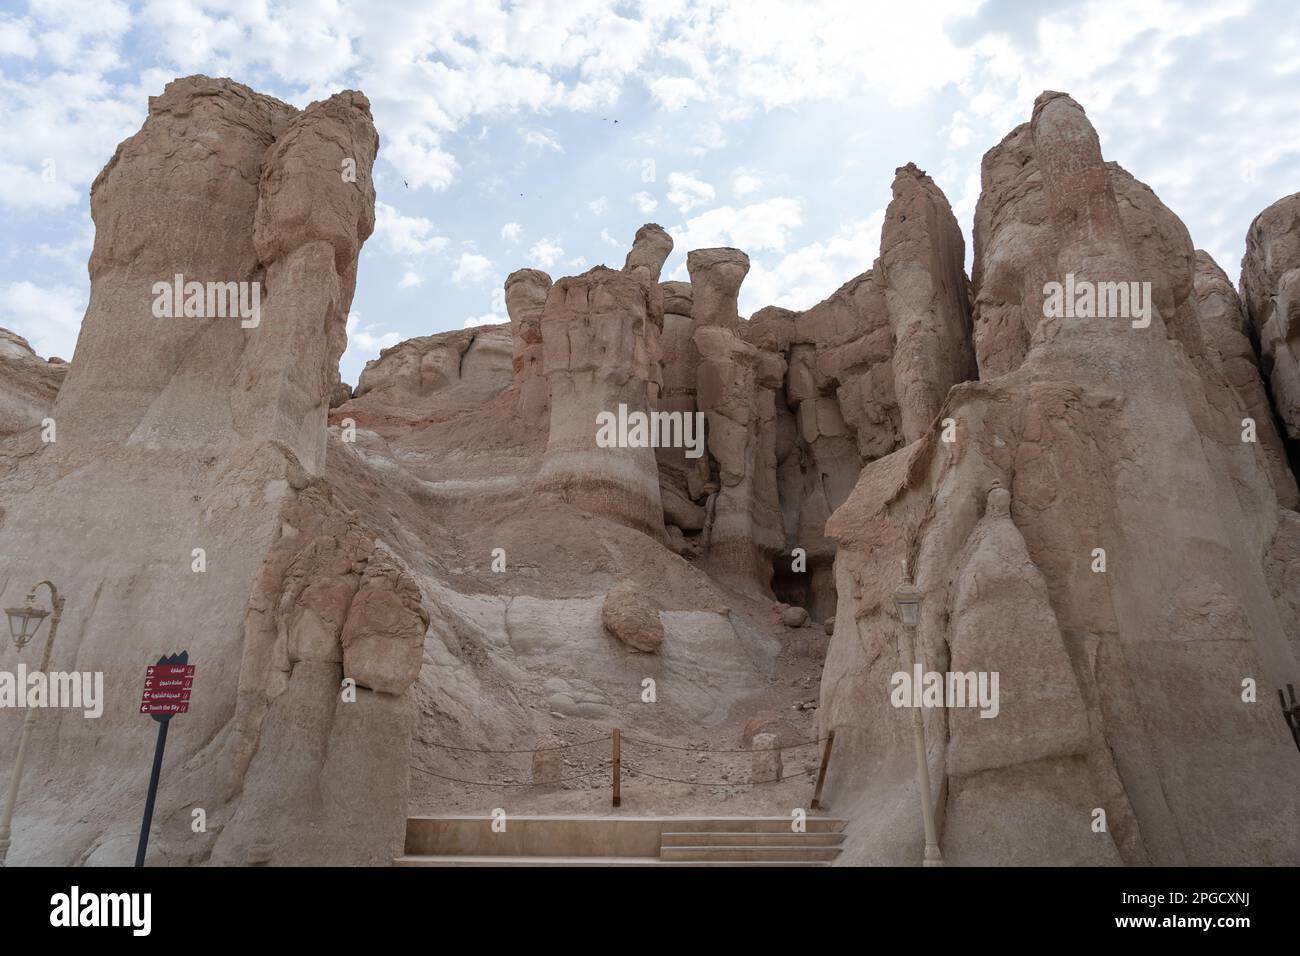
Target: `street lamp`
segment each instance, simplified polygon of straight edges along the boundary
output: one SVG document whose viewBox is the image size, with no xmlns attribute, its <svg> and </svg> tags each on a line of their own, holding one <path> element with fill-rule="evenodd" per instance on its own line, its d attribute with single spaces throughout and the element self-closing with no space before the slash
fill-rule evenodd
<svg viewBox="0 0 1300 956">
<path fill-rule="evenodd" d="M 938 842 L 931 795 L 923 717 L 921 711 L 920 686 L 914 686 L 912 708 L 918 784 L 922 805 L 925 839 L 923 866 L 944 866 Z M 911 636 L 913 661 L 919 666 L 912 670 L 925 674 L 917 632 L 924 593 L 911 582 L 907 562 L 903 561 L 903 580 L 894 593 L 894 602 L 900 621 Z"/>
<path fill-rule="evenodd" d="M 36 593 L 43 586 L 49 589 L 53 612 L 40 670 L 41 674 L 47 674 L 53 645 L 65 602 L 55 586 L 50 581 L 42 581 L 33 587 L 28 595 L 24 606 L 5 609 L 15 645 L 20 652 L 34 638 L 42 623 L 52 613 L 36 604 Z M 28 708 L 23 723 L 15 766 L 10 780 L 3 812 L 0 816 L 0 867 L 4 867 L 11 836 L 11 824 L 31 731 L 36 717 L 36 708 Z"/>
</svg>

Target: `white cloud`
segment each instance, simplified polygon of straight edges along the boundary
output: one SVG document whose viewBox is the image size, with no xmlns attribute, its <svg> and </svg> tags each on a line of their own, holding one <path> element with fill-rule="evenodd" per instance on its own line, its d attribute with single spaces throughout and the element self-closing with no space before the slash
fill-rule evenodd
<svg viewBox="0 0 1300 956">
<path fill-rule="evenodd" d="M 602 196 L 597 199 L 587 203 L 589 210 L 594 214 L 598 216 L 603 215 L 607 212 L 609 205 L 607 197 Z"/>
<path fill-rule="evenodd" d="M 715 196 L 715 190 L 711 185 L 696 178 L 694 173 L 684 173 L 674 172 L 669 174 L 667 199 L 679 208 L 681 214 L 686 214 L 692 209 L 712 202 Z"/>
<path fill-rule="evenodd" d="M 483 282 L 491 276 L 492 266 L 491 261 L 482 255 L 470 252 L 465 252 L 460 255 L 452 275 L 452 281 L 458 285 L 474 284 Z"/>
<path fill-rule="evenodd" d="M 409 269 L 405 271 L 398 284 L 400 289 L 411 288 L 421 286 L 425 281 L 424 276 Z"/>
<path fill-rule="evenodd" d="M 563 153 L 564 149 L 553 130 L 530 130 L 523 133 L 525 145 L 535 147 L 540 151 L 548 149 Z"/>
<path fill-rule="evenodd" d="M 503 225 L 500 232 L 501 237 L 508 242 L 512 243 L 516 243 L 520 240 L 522 233 L 522 226 L 516 222 L 510 222 Z"/>
<path fill-rule="evenodd" d="M 393 130 L 385 142 L 382 158 L 396 168 L 404 181 L 414 188 L 426 186 L 435 191 L 447 188 L 453 181 L 458 165 L 454 157 L 440 146 L 438 138 L 427 129 L 415 125 Z"/>
<path fill-rule="evenodd" d="M 658 208 L 658 201 L 649 193 L 645 191 L 641 191 L 632 196 L 631 200 L 642 214 L 647 215 L 651 214 Z"/>
<path fill-rule="evenodd" d="M 72 183 L 57 178 L 58 163 L 52 156 L 42 161 L 43 167 L 53 171 L 42 176 L 43 168 L 29 168 L 8 162 L 0 162 L 0 204 L 15 208 L 44 209 L 57 209 L 77 203 L 82 197 L 81 190 L 74 188 Z"/>
<path fill-rule="evenodd" d="M 774 260 L 763 257 L 752 261 L 750 271 L 741 287 L 739 311 L 748 315 L 767 305 L 775 305 L 797 310 L 807 309 L 829 296 L 845 282 L 869 269 L 878 251 L 885 210 L 881 208 L 866 219 L 856 220 L 843 224 L 830 239 L 804 245 Z"/>
<path fill-rule="evenodd" d="M 718 207 L 688 220 L 684 226 L 676 226 L 669 230 L 678 250 L 687 250 L 723 246 L 733 246 L 751 254 L 762 251 L 784 251 L 791 232 L 803 224 L 802 204 L 796 199 L 785 197 L 775 197 L 765 201 L 736 208 L 729 206 Z"/>
<path fill-rule="evenodd" d="M 3 305 L 5 325 L 28 340 L 37 354 L 45 358 L 56 357 L 71 361 L 79 328 L 87 303 L 85 292 L 81 288 L 64 285 L 41 287 L 25 279 L 0 286 L 0 301 Z"/>
<path fill-rule="evenodd" d="M 738 169 L 733 173 L 732 184 L 733 194 L 738 198 L 742 198 L 760 190 L 763 185 L 762 180 L 754 173 L 744 169 Z"/>
<path fill-rule="evenodd" d="M 447 238 L 434 234 L 434 224 L 427 219 L 417 216 L 405 216 L 387 203 L 377 201 L 375 237 L 396 253 L 409 256 L 438 252 L 448 245 Z"/>
<path fill-rule="evenodd" d="M 534 244 L 528 252 L 529 260 L 545 270 L 560 260 L 565 253 L 555 237 L 544 237 Z"/>
<path fill-rule="evenodd" d="M 383 328 L 383 323 L 368 324 L 364 326 L 360 326 L 360 316 L 356 313 L 350 313 L 347 319 L 346 326 L 349 342 L 348 349 L 375 356 L 383 349 L 397 344 L 402 340 L 397 332 L 389 332 L 376 335 L 376 331 Z"/>
<path fill-rule="evenodd" d="M 601 240 L 615 247 L 622 247 L 623 243 L 612 235 L 607 228 L 602 228 L 600 235 Z"/>
<path fill-rule="evenodd" d="M 466 318 L 463 323 L 463 328 L 468 328 L 499 324 L 508 321 L 508 317 L 494 312 L 490 312 L 478 316 L 474 316 Z"/>
<path fill-rule="evenodd" d="M 727 140 L 722 126 L 716 122 L 708 122 L 698 127 L 693 137 L 691 153 L 695 155 L 701 155 L 727 146 Z"/>
</svg>

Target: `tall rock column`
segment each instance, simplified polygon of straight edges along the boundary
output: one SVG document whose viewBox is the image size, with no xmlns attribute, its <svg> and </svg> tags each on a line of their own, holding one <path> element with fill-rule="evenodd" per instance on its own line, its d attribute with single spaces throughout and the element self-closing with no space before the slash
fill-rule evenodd
<svg viewBox="0 0 1300 956">
<path fill-rule="evenodd" d="M 648 347 L 648 341 L 657 342 L 654 307 L 658 286 L 646 276 L 637 276 L 599 266 L 579 276 L 562 278 L 550 288 L 541 317 L 544 368 L 549 386 L 550 428 L 546 453 L 538 478 L 538 490 L 553 493 L 579 508 L 617 520 L 663 541 L 665 537 L 657 464 L 646 430 L 608 433 L 613 443 L 597 443 L 604 415 L 629 424 L 650 411 L 649 387 L 658 358 Z"/>
<path fill-rule="evenodd" d="M 1300 442 L 1300 192 L 1277 201 L 1258 215 L 1248 230 L 1246 252 L 1242 262 L 1241 291 L 1252 329 L 1272 391 L 1278 414 L 1290 439 Z"/>
<path fill-rule="evenodd" d="M 385 610 L 353 634 L 316 628 L 335 643 L 291 655 L 274 625 L 249 623 L 284 568 L 277 557 L 308 545 L 304 531 L 319 503 L 308 494 L 324 461 L 327 409 L 342 350 L 360 246 L 373 227 L 371 168 L 378 142 L 364 95 L 347 91 L 300 111 L 231 81 L 194 76 L 172 81 L 150 104 L 142 129 L 121 144 L 92 187 L 91 295 L 78 346 L 53 410 L 59 438 L 0 479 L 0 576 L 14 601 L 36 579 L 54 580 L 68 601 L 51 668 L 102 671 L 106 700 L 98 720 L 60 709 L 36 724 L 29 764 L 48 768 L 19 804 L 10 863 L 123 864 L 132 860 L 139 823 L 135 768 L 153 745 L 154 724 L 137 713 L 143 668 L 164 654 L 186 649 L 199 672 L 189 712 L 174 724 L 150 842 L 150 862 L 382 862 L 400 849 L 411 711 L 400 680 L 413 678 L 411 649 L 422 641 L 418 592 L 376 558 L 358 610 L 380 606 L 374 592 L 391 591 L 407 614 L 399 655 L 368 638 L 395 618 Z M 255 807 L 290 807 L 303 837 L 276 846 L 233 819 L 270 823 Z M 344 670 L 357 676 L 359 698 L 330 724 L 314 721 L 337 702 Z M 294 771 L 275 773 L 275 754 L 296 753 Z M 208 829 L 198 834 L 188 825 L 193 808 L 205 809 Z M 15 651 L 0 647 L 0 668 L 12 669 Z M 314 712 L 288 703 L 306 698 L 322 704 Z M 363 554 L 356 569 L 364 580 L 371 563 Z"/>
<path fill-rule="evenodd" d="M 982 379 L 951 388 L 938 416 L 956 421 L 955 442 L 943 441 L 940 427 L 866 467 L 848 501 L 832 516 L 826 531 L 836 542 L 837 615 L 818 709 L 825 726 L 845 726 L 839 776 L 827 782 L 829 795 L 851 818 L 845 861 L 900 862 L 919 857 L 921 840 L 905 721 L 886 703 L 892 640 L 899 628 L 889 597 L 905 559 L 926 596 L 917 633 L 928 670 L 1001 669 L 1002 712 L 996 719 L 926 708 L 928 759 L 944 822 L 941 844 L 951 862 L 1070 859 L 1175 865 L 1293 862 L 1297 854 L 1300 814 L 1284 796 L 1300 781 L 1292 744 L 1275 711 L 1261 703 L 1295 672 L 1295 652 L 1286 639 L 1280 565 L 1295 553 L 1294 524 L 1278 506 L 1266 461 L 1232 429 L 1245 410 L 1208 347 L 1193 290 L 1193 251 L 1187 232 L 1147 188 L 1101 157 L 1097 135 L 1077 104 L 1064 94 L 1044 93 L 1031 119 L 987 154 L 977 222 L 975 335 Z M 1069 277 L 1078 289 L 1139 288 L 1148 305 L 1099 316 L 1067 316 L 1046 307 L 1048 281 Z M 977 505 L 995 478 L 1013 491 L 1014 533 L 994 495 L 982 520 Z M 1006 850 L 987 840 L 996 820 L 1024 816 Z M 1009 594 L 1015 606 L 995 628 L 978 608 Z M 1010 647 L 1011 631 L 1040 635 L 1032 650 Z M 1052 616 L 1064 656 L 1054 651 Z M 1031 715 L 1044 703 L 1051 719 Z"/>
<path fill-rule="evenodd" d="M 360 247 L 373 231 L 375 198 L 371 170 L 379 143 L 365 95 L 348 90 L 311 105 L 296 117 L 268 154 L 261 176 L 254 228 L 255 246 L 266 275 L 264 328 L 245 351 L 239 368 L 238 419 L 257 425 L 240 428 L 246 438 L 285 440 L 307 470 L 317 472 L 323 466 L 330 392 L 338 382 L 338 362 L 346 346 L 346 320 L 354 292 Z"/>
<path fill-rule="evenodd" d="M 740 338 L 737 305 L 739 289 L 749 268 L 748 256 L 736 249 L 693 249 L 688 256 L 693 301 L 694 343 L 700 356 L 696 402 L 707 420 L 709 454 L 717 466 L 717 489 L 709 501 L 705 537 L 706 559 L 715 572 L 744 586 L 771 594 L 772 558 L 784 548 L 785 536 L 776 483 L 776 394 L 783 386 L 786 364 L 780 352 L 758 348 Z"/>
<path fill-rule="evenodd" d="M 1274 416 L 1257 362 L 1254 349 L 1247 335 L 1248 320 L 1237 292 L 1223 271 L 1206 252 L 1198 250 L 1196 255 L 1194 285 L 1198 319 L 1206 342 L 1217 355 L 1223 374 L 1241 400 L 1245 410 L 1254 423 L 1256 439 L 1272 479 L 1279 505 L 1294 510 L 1300 497 L 1297 492 L 1296 480 L 1288 465 L 1285 446 L 1274 422 Z"/>
<path fill-rule="evenodd" d="M 896 394 L 905 441 L 914 441 L 929 427 L 952 385 L 975 377 L 968 285 L 964 270 L 965 247 L 961 232 L 944 195 L 930 177 L 910 163 L 897 171 L 881 238 L 880 256 L 871 273 L 882 283 L 894 341 L 892 360 Z"/>
<path fill-rule="evenodd" d="M 532 426 L 541 426 L 547 419 L 548 388 L 544 371 L 541 317 L 552 281 L 547 273 L 533 269 L 520 269 L 508 276 L 505 282 L 505 303 L 510 319 L 513 344 L 513 360 L 515 383 L 519 390 L 517 409 L 522 418 Z"/>
</svg>

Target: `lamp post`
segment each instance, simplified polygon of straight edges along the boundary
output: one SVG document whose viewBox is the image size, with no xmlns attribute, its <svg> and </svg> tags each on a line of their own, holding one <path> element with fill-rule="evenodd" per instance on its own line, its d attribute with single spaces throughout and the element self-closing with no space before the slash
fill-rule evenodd
<svg viewBox="0 0 1300 956">
<path fill-rule="evenodd" d="M 918 784 L 922 805 L 925 839 L 923 866 L 943 866 L 942 854 L 938 845 L 937 834 L 931 795 L 923 717 L 921 711 L 920 687 L 914 685 L 912 710 Z M 923 675 L 924 669 L 917 630 L 919 625 L 921 607 L 924 596 L 923 592 L 912 584 L 906 560 L 903 565 L 903 580 L 894 593 L 894 602 L 903 626 L 909 633 L 912 644 L 912 657 Z"/>
<path fill-rule="evenodd" d="M 31 588 L 23 607 L 5 609 L 15 645 L 20 652 L 34 637 L 47 616 L 51 617 L 49 632 L 44 649 L 40 672 L 47 675 L 53 645 L 65 602 L 55 586 L 50 581 L 42 581 Z M 36 716 L 35 708 L 28 708 L 22 727 L 16 761 L 9 783 L 5 804 L 0 817 L 0 867 L 4 867 L 11 840 L 11 824 L 31 732 Z M 43 586 L 49 589 L 53 614 L 35 603 L 36 592 Z"/>
</svg>

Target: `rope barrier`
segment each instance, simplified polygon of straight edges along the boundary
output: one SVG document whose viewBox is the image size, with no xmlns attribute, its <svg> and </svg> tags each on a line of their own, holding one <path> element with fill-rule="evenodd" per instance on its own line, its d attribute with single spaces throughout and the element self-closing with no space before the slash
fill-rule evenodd
<svg viewBox="0 0 1300 956">
<path fill-rule="evenodd" d="M 426 742 L 431 746 L 450 751 L 496 754 L 520 754 L 557 751 L 572 749 L 589 745 L 593 743 L 607 742 L 613 738 L 609 735 L 577 743 L 548 747 L 512 750 L 500 750 L 452 746 L 433 742 Z"/>
<path fill-rule="evenodd" d="M 533 782 L 493 782 L 471 781 L 443 775 L 417 765 L 412 764 L 409 768 L 436 778 L 469 786 L 490 787 L 527 787 L 548 786 L 573 780 L 599 773 L 608 773 L 610 769 L 608 766 L 541 783 Z"/>
<path fill-rule="evenodd" d="M 601 774 L 613 774 L 615 759 L 620 767 L 619 776 L 638 777 L 698 787 L 738 787 L 777 783 L 818 773 L 820 767 L 816 766 L 783 775 L 780 780 L 749 781 L 741 780 L 710 781 L 688 780 L 657 774 L 623 762 L 615 746 L 615 757 L 608 758 L 597 768 L 546 781 L 536 782 L 475 781 L 444 775 L 415 764 L 410 765 L 411 769 L 435 778 L 465 786 L 492 788 L 512 787 L 517 788 L 548 787 Z M 470 753 L 512 755 L 562 751 L 613 741 L 613 734 L 574 743 L 547 747 L 523 749 L 493 749 L 462 747 L 431 742 L 426 743 L 442 750 Z M 700 754 L 753 755 L 756 751 L 749 749 L 716 749 L 689 747 L 660 743 L 641 738 L 620 735 L 620 741 L 655 749 Z M 835 734 L 832 728 L 828 737 L 811 738 L 771 749 L 777 752 L 824 744 Z M 615 807 L 618 792 L 615 785 Z"/>
<path fill-rule="evenodd" d="M 756 751 L 750 749 L 710 749 L 686 747 L 657 743 L 623 734 L 621 739 L 625 742 L 629 742 L 662 749 L 693 753 L 752 754 Z M 779 751 L 796 749 L 824 742 L 824 738 L 812 738 L 793 744 L 771 749 Z"/>
<path fill-rule="evenodd" d="M 685 780 L 654 774 L 635 767 L 628 766 L 624 768 L 629 774 L 643 776 L 662 781 L 671 782 L 693 786 L 707 786 L 730 787 L 758 785 L 781 782 L 798 777 L 806 776 L 817 771 L 817 766 L 805 770 L 783 775 L 782 780 L 758 781 L 726 781 L 714 782 Z"/>
</svg>

